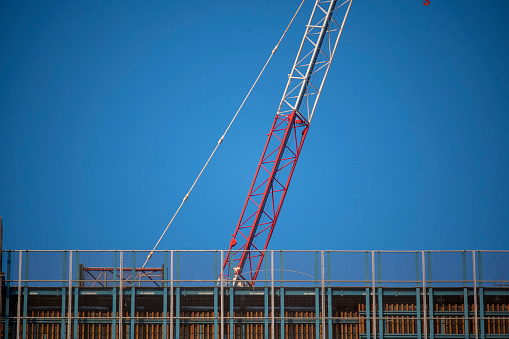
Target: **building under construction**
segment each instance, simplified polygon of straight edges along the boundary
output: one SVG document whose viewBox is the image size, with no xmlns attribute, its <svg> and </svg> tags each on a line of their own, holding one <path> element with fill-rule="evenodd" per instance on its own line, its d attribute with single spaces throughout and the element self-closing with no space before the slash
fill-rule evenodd
<svg viewBox="0 0 509 339">
<path fill-rule="evenodd" d="M 3 316 L 1 326 L 2 337 L 11 339 L 118 338 L 141 339 L 170 338 L 334 338 L 351 339 L 367 338 L 509 338 L 509 251 L 429 251 L 399 252 L 375 251 L 266 251 L 256 283 L 247 281 L 239 283 L 220 274 L 223 261 L 228 251 L 213 251 L 155 251 L 146 268 L 141 268 L 148 252 L 136 251 L 4 251 L 2 262 L 5 278 L 2 294 Z"/>
<path fill-rule="evenodd" d="M 7 339 L 66 339 L 253 338 L 429 339 L 452 338 L 509 338 L 509 251 L 412 251 L 400 252 L 378 251 L 270 251 L 268 246 L 344 27 L 353 0 L 316 0 L 285 89 L 236 228 L 225 251 L 197 251 L 155 250 L 162 236 L 152 251 L 2 251 L 2 272 L 6 272 L 1 291 L 1 336 Z M 177 214 L 237 115 L 238 110 L 173 217 Z M 261 72 L 279 47 L 277 43 Z"/>
</svg>

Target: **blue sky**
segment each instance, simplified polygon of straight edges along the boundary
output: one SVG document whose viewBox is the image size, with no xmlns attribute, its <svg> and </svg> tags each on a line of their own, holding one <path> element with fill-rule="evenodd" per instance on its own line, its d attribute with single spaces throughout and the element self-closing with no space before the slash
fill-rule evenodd
<svg viewBox="0 0 509 339">
<path fill-rule="evenodd" d="M 0 213 L 4 221 L 4 249 L 151 249 L 194 180 L 301 1 L 128 2 L 64 1 L 3 2 L 0 13 L 0 136 Z M 509 222 L 509 81 L 509 22 L 505 19 L 509 6 L 506 1 L 434 0 L 426 8 L 420 0 L 369 1 L 355 0 L 269 248 L 273 249 L 508 249 Z M 160 245 L 160 249 L 226 249 L 238 219 L 312 7 L 308 0 L 226 139 Z"/>
</svg>

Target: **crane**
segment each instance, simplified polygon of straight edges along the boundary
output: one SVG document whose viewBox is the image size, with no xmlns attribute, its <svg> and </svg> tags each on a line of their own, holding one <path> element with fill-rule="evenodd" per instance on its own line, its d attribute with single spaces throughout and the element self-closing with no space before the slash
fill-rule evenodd
<svg viewBox="0 0 509 339">
<path fill-rule="evenodd" d="M 288 76 L 288 80 L 248 194 L 235 230 L 229 244 L 229 248 L 222 266 L 222 278 L 227 280 L 231 279 L 233 284 L 241 286 L 254 285 L 283 204 L 296 165 L 327 76 L 353 0 L 316 0 L 291 72 Z"/>
</svg>

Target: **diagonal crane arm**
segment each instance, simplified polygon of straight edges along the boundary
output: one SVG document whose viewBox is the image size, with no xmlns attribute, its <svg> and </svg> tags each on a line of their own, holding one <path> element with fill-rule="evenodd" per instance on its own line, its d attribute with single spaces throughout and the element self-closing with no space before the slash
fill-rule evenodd
<svg viewBox="0 0 509 339">
<path fill-rule="evenodd" d="M 263 152 L 235 231 L 232 235 L 228 252 L 222 267 L 223 278 L 233 280 L 233 284 L 245 284 L 254 285 L 282 206 L 311 121 L 334 55 L 353 0 L 341 2 L 333 0 L 325 1 L 316 0 L 315 4 L 303 38 Z M 335 19 L 342 18 L 341 25 Z"/>
</svg>

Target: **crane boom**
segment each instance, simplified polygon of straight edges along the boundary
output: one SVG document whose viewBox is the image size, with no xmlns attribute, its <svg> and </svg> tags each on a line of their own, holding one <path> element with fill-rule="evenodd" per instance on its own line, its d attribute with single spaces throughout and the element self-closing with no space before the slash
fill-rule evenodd
<svg viewBox="0 0 509 339">
<path fill-rule="evenodd" d="M 335 0 L 323 1 L 317 0 L 315 4 L 284 92 L 263 152 L 235 231 L 230 242 L 229 249 L 222 267 L 223 279 L 232 279 L 234 284 L 245 284 L 254 285 L 281 209 L 311 121 L 334 55 L 353 0 L 348 0 L 339 3 Z M 336 18 L 343 19 L 339 25 Z"/>
</svg>

